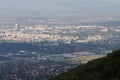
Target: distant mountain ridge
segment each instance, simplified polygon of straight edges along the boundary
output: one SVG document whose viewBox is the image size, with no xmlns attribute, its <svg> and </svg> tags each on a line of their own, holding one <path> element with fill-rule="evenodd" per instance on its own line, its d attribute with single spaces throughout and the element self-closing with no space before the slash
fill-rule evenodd
<svg viewBox="0 0 120 80">
<path fill-rule="evenodd" d="M 118 51 L 115 51 L 107 55 L 106 57 L 91 61 L 84 65 L 81 65 L 67 72 L 64 72 L 64 73 L 57 76 L 50 80 L 120 80 L 120 50 L 116 50 Z"/>
</svg>

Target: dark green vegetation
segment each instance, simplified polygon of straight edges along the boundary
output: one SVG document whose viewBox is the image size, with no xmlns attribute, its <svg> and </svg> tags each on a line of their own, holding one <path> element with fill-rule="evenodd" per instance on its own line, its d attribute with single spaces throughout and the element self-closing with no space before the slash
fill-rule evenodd
<svg viewBox="0 0 120 80">
<path fill-rule="evenodd" d="M 120 50 L 116 51 L 114 51 L 114 52 L 107 55 L 108 56 L 100 59 L 99 59 L 91 61 L 84 65 L 81 65 L 73 69 L 68 72 L 64 72 L 63 74 L 59 75 L 52 79 L 50 80 L 120 80 Z"/>
</svg>

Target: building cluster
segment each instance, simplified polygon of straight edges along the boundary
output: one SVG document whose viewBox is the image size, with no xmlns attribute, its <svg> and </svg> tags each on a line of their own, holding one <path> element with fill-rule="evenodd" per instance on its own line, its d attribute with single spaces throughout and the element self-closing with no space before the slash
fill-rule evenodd
<svg viewBox="0 0 120 80">
<path fill-rule="evenodd" d="M 92 30 L 96 28 L 96 26 L 68 26 L 62 27 L 58 26 L 50 27 L 45 25 L 39 26 L 22 27 L 21 27 L 17 24 L 15 24 L 15 28 L 8 28 L 6 29 L 0 28 L 0 41 L 13 42 L 36 42 L 45 41 L 58 42 L 60 41 L 65 43 L 69 43 L 74 42 L 81 43 L 85 42 L 83 43 L 94 41 L 99 41 L 103 39 L 101 35 L 97 34 L 99 35 L 93 34 L 95 35 L 88 35 L 85 39 L 81 39 L 82 36 L 83 38 L 85 34 L 84 34 L 81 36 L 80 37 L 81 33 L 79 32 Z M 103 30 L 101 31 L 105 31 L 107 30 Z"/>
<path fill-rule="evenodd" d="M 43 80 L 47 80 L 51 77 L 53 77 L 59 74 L 72 68 L 74 66 L 67 64 L 69 65 L 61 65 L 58 63 L 56 63 L 52 62 L 54 63 L 50 63 L 44 64 L 47 62 L 43 63 L 45 62 L 38 62 L 30 61 L 32 62 L 25 61 L 19 62 L 21 61 L 16 61 L 16 64 L 15 62 L 7 63 L 3 65 L 0 64 L 0 70 L 1 68 L 0 73 L 1 71 L 0 75 L 1 79 L 10 80 L 39 80 L 39 79 Z M 6 65 L 7 67 L 8 65 L 10 70 L 8 72 L 8 69 L 6 69 Z"/>
</svg>

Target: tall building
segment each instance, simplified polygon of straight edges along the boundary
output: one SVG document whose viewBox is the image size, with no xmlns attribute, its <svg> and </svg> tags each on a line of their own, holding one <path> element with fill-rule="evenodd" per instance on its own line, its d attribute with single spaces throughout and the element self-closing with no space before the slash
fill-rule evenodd
<svg viewBox="0 0 120 80">
<path fill-rule="evenodd" d="M 19 24 L 16 23 L 15 26 L 15 30 L 18 31 L 19 29 Z"/>
</svg>

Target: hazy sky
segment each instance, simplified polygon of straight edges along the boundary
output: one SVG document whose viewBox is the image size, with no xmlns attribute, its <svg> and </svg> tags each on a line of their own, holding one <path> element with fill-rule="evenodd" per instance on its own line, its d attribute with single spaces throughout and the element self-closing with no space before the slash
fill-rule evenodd
<svg viewBox="0 0 120 80">
<path fill-rule="evenodd" d="M 92 13 L 96 14 L 100 13 L 105 14 L 119 14 L 120 12 L 120 0 L 0 0 L 0 16 L 5 15 L 3 16 L 7 15 L 24 14 L 30 14 L 28 15 L 32 14 L 36 15 L 41 14 L 54 14 L 52 15 L 57 14 L 72 14 L 76 13 L 81 14 L 94 14 Z"/>
</svg>

